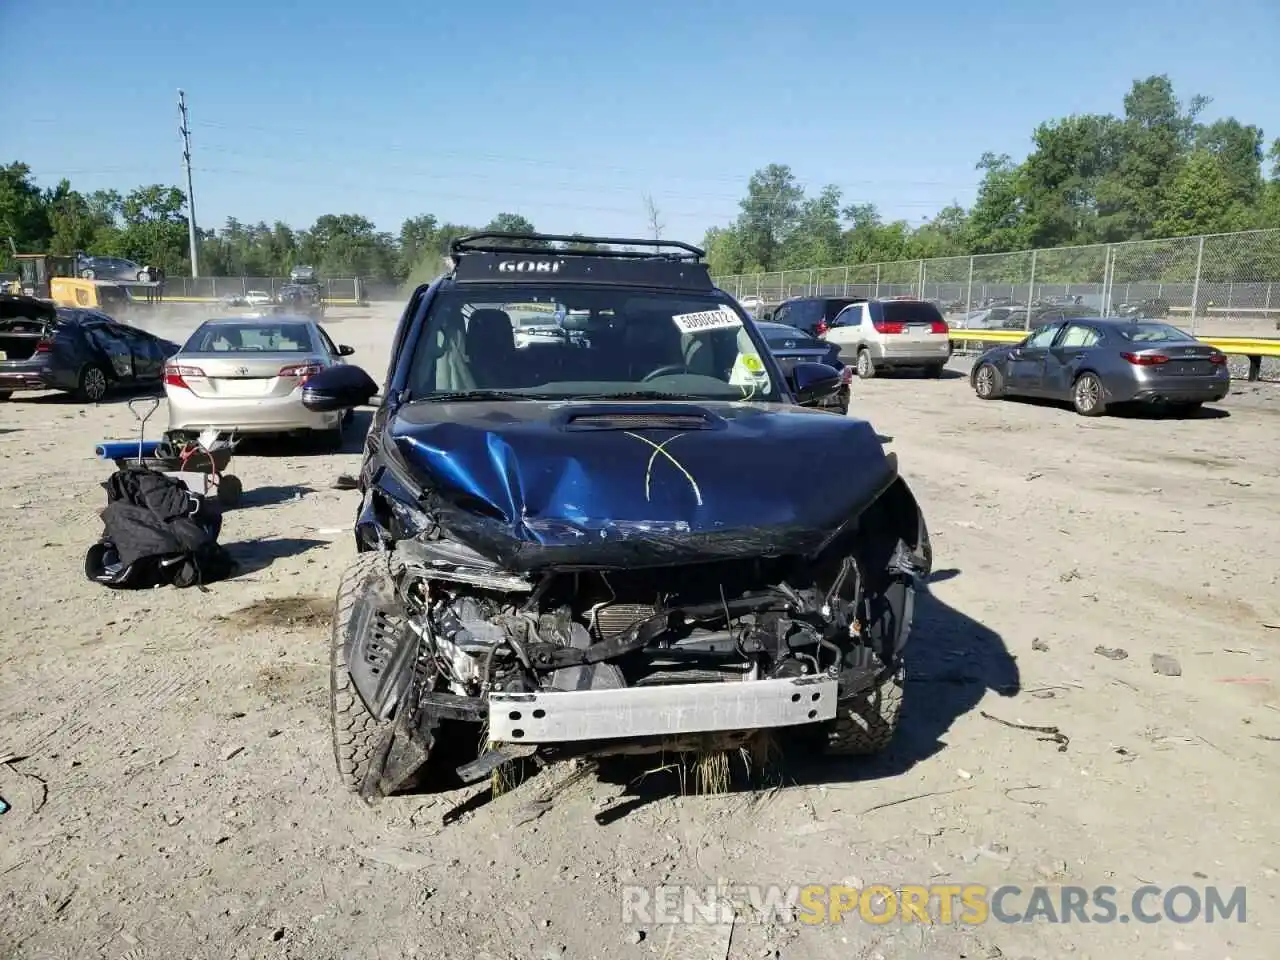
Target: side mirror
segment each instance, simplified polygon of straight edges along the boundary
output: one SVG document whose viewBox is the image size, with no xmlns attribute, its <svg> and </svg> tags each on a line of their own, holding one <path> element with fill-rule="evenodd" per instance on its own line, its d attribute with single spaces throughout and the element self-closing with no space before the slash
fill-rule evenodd
<svg viewBox="0 0 1280 960">
<path fill-rule="evenodd" d="M 790 373 L 791 387 L 799 405 L 813 405 L 828 398 L 840 388 L 841 380 L 840 372 L 834 368 L 822 363 L 803 362 L 795 364 Z"/>
<path fill-rule="evenodd" d="M 350 356 L 355 353 L 355 349 L 348 345 L 343 344 L 338 346 L 338 354 L 341 356 Z"/>
<path fill-rule="evenodd" d="M 378 386 L 364 370 L 357 366 L 344 364 L 330 367 L 308 379 L 303 388 L 302 403 L 305 408 L 314 412 L 332 412 L 362 406 L 368 403 L 378 393 Z"/>
</svg>

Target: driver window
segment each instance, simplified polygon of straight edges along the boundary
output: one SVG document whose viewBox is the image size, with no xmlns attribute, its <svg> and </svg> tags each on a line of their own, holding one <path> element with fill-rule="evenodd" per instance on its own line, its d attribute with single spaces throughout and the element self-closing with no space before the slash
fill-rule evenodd
<svg viewBox="0 0 1280 960">
<path fill-rule="evenodd" d="M 1060 327 L 1056 324 L 1052 324 L 1043 326 L 1033 333 L 1024 346 L 1030 348 L 1045 348 L 1049 347 L 1058 331 Z"/>
</svg>

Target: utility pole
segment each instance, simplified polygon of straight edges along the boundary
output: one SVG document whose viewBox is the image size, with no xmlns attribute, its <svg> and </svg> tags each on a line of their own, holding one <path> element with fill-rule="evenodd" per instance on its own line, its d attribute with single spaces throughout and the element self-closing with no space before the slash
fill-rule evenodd
<svg viewBox="0 0 1280 960">
<path fill-rule="evenodd" d="M 197 231 L 191 164 L 190 135 L 187 109 L 184 90 L 178 89 L 178 105 L 181 121 L 179 131 L 183 139 L 183 157 L 188 187 L 187 197 L 188 203 L 189 244 L 192 278 L 199 277 Z"/>
</svg>

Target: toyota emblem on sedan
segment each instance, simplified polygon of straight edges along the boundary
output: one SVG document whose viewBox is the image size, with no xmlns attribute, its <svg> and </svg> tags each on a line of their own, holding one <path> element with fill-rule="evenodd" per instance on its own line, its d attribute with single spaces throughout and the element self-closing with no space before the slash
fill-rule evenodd
<svg viewBox="0 0 1280 960">
<path fill-rule="evenodd" d="M 234 369 L 238 376 L 246 376 L 249 372 L 249 367 L 241 366 Z"/>
</svg>

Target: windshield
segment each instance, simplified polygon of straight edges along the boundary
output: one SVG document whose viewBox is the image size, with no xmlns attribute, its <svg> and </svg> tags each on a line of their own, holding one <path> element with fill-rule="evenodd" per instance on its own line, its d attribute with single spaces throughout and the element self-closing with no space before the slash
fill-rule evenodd
<svg viewBox="0 0 1280 960">
<path fill-rule="evenodd" d="M 740 316 L 725 302 L 708 295 L 598 287 L 538 287 L 536 297 L 527 290 L 488 287 L 445 291 L 433 298 L 424 333 L 412 362 L 407 385 L 411 400 L 495 390 L 533 398 L 618 397 L 640 393 L 695 399 L 779 401 L 780 394 Z M 533 326 L 544 329 L 549 335 L 522 335 Z"/>
<path fill-rule="evenodd" d="M 1140 323 L 1118 329 L 1118 333 L 1124 338 L 1133 342 L 1159 342 L 1195 340 L 1191 335 L 1171 325 L 1163 323 Z"/>
<path fill-rule="evenodd" d="M 196 330 L 183 348 L 186 353 L 243 352 L 303 353 L 313 351 L 308 326 L 302 323 L 260 323 L 247 321 L 243 323 L 206 323 Z"/>
</svg>

